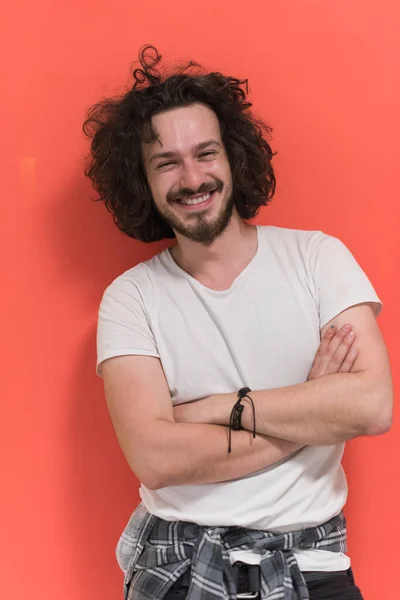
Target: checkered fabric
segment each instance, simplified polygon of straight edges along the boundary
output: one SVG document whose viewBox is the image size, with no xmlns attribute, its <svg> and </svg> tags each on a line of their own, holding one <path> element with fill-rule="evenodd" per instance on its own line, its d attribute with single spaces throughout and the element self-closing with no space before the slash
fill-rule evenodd
<svg viewBox="0 0 400 600">
<path fill-rule="evenodd" d="M 180 521 L 174 522 L 166 521 L 148 513 L 142 504 L 138 506 L 120 540 L 117 551 L 120 565 L 125 572 L 124 587 L 124 600 L 162 600 L 171 586 L 190 568 L 191 582 L 187 598 L 191 600 L 213 600 L 217 599 L 232 600 L 236 599 L 236 589 L 229 555 L 232 550 L 250 550 L 261 555 L 261 600 L 310 600 L 306 584 L 291 549 L 318 549 L 336 552 L 346 552 L 346 522 L 343 513 L 319 526 L 288 533 L 266 532 L 238 527 L 206 527 Z"/>
</svg>

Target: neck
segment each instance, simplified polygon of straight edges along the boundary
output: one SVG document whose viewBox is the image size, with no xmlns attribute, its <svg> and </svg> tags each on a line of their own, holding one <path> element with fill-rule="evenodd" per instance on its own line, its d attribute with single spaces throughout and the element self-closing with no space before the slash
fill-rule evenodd
<svg viewBox="0 0 400 600">
<path fill-rule="evenodd" d="M 242 263 L 247 263 L 251 260 L 255 253 L 257 248 L 257 239 L 255 226 L 249 224 L 242 220 L 235 211 L 227 228 L 210 246 L 206 246 L 177 234 L 177 243 L 171 250 L 171 254 L 178 265 L 194 277 L 204 272 L 223 269 L 234 269 Z"/>
</svg>

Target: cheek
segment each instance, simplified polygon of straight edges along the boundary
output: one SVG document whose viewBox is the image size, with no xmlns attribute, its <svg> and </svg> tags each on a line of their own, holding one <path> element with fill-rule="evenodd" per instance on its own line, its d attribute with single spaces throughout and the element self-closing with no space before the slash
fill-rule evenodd
<svg viewBox="0 0 400 600">
<path fill-rule="evenodd" d="M 209 177 L 213 177 L 217 178 L 225 183 L 227 182 L 227 170 L 224 164 L 220 162 L 210 162 L 205 164 L 202 169 L 205 180 L 209 178 Z"/>
<path fill-rule="evenodd" d="M 219 178 L 222 182 L 224 186 L 224 194 L 228 196 L 230 196 L 232 192 L 232 189 L 233 185 L 231 172 L 230 167 L 229 165 L 225 165 L 220 167 L 219 171 L 215 173 L 215 176 Z"/>
<path fill-rule="evenodd" d="M 213 168 L 213 173 L 218 177 L 227 185 L 231 183 L 232 179 L 230 165 L 228 159 L 226 158 L 220 162 L 216 163 L 214 169 Z"/>
<path fill-rule="evenodd" d="M 165 204 L 166 200 L 167 193 L 172 189 L 174 181 L 172 177 L 168 177 L 169 174 L 166 173 L 162 176 L 157 178 L 150 183 L 150 187 L 154 200 L 157 205 Z"/>
</svg>

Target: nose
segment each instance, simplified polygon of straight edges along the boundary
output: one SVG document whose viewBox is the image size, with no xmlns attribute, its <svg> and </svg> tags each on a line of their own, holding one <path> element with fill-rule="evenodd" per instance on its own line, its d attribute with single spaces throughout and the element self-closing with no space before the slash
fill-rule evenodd
<svg viewBox="0 0 400 600">
<path fill-rule="evenodd" d="M 193 190 L 197 190 L 204 181 L 204 173 L 203 173 L 200 165 L 194 161 L 186 161 L 182 166 L 180 185 L 180 187 L 185 188 L 189 188 Z"/>
</svg>

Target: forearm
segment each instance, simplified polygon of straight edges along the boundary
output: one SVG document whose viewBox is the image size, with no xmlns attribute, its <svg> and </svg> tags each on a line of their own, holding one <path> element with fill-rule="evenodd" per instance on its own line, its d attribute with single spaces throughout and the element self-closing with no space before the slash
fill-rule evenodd
<svg viewBox="0 0 400 600">
<path fill-rule="evenodd" d="M 174 485 L 211 483 L 235 479 L 258 471 L 288 457 L 304 445 L 259 435 L 254 439 L 248 431 L 232 431 L 232 451 L 228 454 L 228 428 L 219 425 L 182 423 L 159 421 L 152 427 L 146 446 L 146 460 L 142 462 L 143 476 L 142 481 L 145 486 L 154 489 Z"/>
<path fill-rule="evenodd" d="M 391 410 L 391 389 L 384 390 L 358 373 L 338 373 L 295 385 L 271 390 L 253 391 L 249 393 L 255 404 L 256 420 L 256 430 L 260 433 L 306 445 L 329 445 L 339 443 L 363 435 L 373 435 L 385 432 L 390 420 L 389 414 Z M 231 411 L 236 399 L 236 394 L 219 395 L 210 398 L 214 406 L 212 422 L 228 425 Z M 250 403 L 246 400 L 241 422 L 245 429 L 253 430 L 253 414 Z"/>
</svg>

